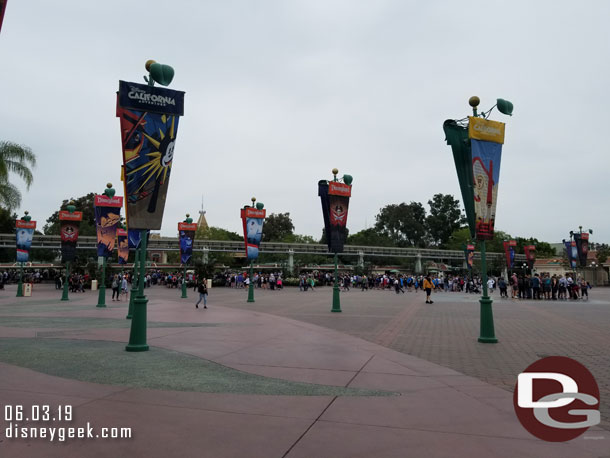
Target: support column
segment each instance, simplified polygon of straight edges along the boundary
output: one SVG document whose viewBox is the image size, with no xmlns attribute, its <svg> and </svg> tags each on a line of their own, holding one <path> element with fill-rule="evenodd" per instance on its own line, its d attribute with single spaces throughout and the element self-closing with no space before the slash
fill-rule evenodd
<svg viewBox="0 0 610 458">
<path fill-rule="evenodd" d="M 340 293 L 338 281 L 338 255 L 339 254 L 335 253 L 334 258 L 335 270 L 334 275 L 333 298 L 332 307 L 331 312 L 342 312 L 340 305 Z"/>
<path fill-rule="evenodd" d="M 147 304 L 148 300 L 144 294 L 146 260 L 147 238 L 148 235 L 146 230 L 141 230 L 139 277 L 139 281 L 138 294 L 134 301 L 134 308 L 132 321 L 131 325 L 129 342 L 126 347 L 126 351 L 138 352 L 150 350 L 146 342 L 147 338 Z"/>
<path fill-rule="evenodd" d="M 288 251 L 288 270 L 291 275 L 294 273 L 294 250 L 290 249 Z"/>
<path fill-rule="evenodd" d="M 492 306 L 492 299 L 488 296 L 486 254 L 486 247 L 485 240 L 481 240 L 481 271 L 483 287 L 483 295 L 480 300 L 480 336 L 477 340 L 482 343 L 498 343 L 495 335 Z"/>
<path fill-rule="evenodd" d="M 68 293 L 69 295 L 69 291 L 68 284 L 69 286 L 70 266 L 70 261 L 66 261 L 66 270 L 65 281 L 63 287 L 63 291 L 61 299 L 63 301 L 67 301 L 69 300 Z"/>
<path fill-rule="evenodd" d="M 106 272 L 106 257 L 103 257 L 102 271 L 102 275 L 99 290 L 97 307 L 106 307 L 105 300 L 105 295 L 106 285 L 105 287 L 106 280 L 105 276 Z"/>
<path fill-rule="evenodd" d="M 421 253 L 418 252 L 417 255 L 415 267 L 415 273 L 418 274 L 422 274 L 423 272 L 421 256 Z"/>
</svg>

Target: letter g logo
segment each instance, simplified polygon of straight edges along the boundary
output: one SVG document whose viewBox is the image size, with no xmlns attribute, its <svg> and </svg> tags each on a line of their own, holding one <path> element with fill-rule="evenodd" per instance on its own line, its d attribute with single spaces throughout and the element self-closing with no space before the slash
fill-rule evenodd
<svg viewBox="0 0 610 458">
<path fill-rule="evenodd" d="M 581 435 L 590 427 L 600 423 L 599 400 L 599 389 L 593 376 L 586 368 L 576 361 L 565 357 L 548 357 L 534 363 L 518 376 L 514 397 L 515 412 L 522 425 L 533 435 L 543 440 L 555 442 L 571 440 Z"/>
</svg>

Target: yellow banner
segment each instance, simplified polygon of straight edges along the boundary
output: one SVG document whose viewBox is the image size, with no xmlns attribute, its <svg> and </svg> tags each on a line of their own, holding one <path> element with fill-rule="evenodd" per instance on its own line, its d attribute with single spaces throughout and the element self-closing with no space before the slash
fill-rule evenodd
<svg viewBox="0 0 610 458">
<path fill-rule="evenodd" d="M 501 122 L 487 120 L 479 117 L 469 117 L 469 138 L 503 144 L 504 142 L 505 124 Z"/>
</svg>

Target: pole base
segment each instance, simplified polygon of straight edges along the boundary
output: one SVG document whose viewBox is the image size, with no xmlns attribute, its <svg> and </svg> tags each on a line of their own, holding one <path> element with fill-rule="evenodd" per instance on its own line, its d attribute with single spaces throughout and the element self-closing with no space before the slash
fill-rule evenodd
<svg viewBox="0 0 610 458">
<path fill-rule="evenodd" d="M 495 335 L 492 307 L 492 299 L 487 296 L 483 296 L 480 300 L 480 335 L 477 342 L 486 343 L 497 343 L 498 341 Z"/>
<path fill-rule="evenodd" d="M 187 284 L 183 283 L 182 288 L 182 293 L 181 298 L 183 299 L 188 298 L 187 295 L 187 290 L 186 285 Z"/>
<path fill-rule="evenodd" d="M 338 313 L 342 312 L 340 304 L 340 293 L 339 288 L 336 284 L 333 288 L 333 299 L 331 312 Z"/>
<path fill-rule="evenodd" d="M 106 307 L 105 300 L 105 286 L 101 286 L 99 290 L 98 298 L 98 302 L 97 307 Z"/>
<path fill-rule="evenodd" d="M 17 290 L 16 297 L 23 297 L 23 285 L 20 281 L 18 284 Z"/>
<path fill-rule="evenodd" d="M 133 344 L 128 344 L 125 349 L 126 351 L 131 352 L 137 352 L 148 351 L 150 347 L 146 344 L 137 345 L 137 344 L 131 345 Z"/>
</svg>

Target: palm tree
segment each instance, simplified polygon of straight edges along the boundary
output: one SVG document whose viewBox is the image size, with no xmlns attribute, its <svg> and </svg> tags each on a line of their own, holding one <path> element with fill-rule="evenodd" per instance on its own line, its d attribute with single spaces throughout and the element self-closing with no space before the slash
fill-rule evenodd
<svg viewBox="0 0 610 458">
<path fill-rule="evenodd" d="M 29 189 L 33 180 L 33 176 L 30 168 L 36 166 L 36 156 L 29 147 L 6 141 L 0 141 L 0 204 L 10 210 L 19 207 L 21 203 L 21 193 L 16 186 L 9 182 L 9 173 L 11 172 L 22 178 L 26 185 L 26 189 Z"/>
</svg>

